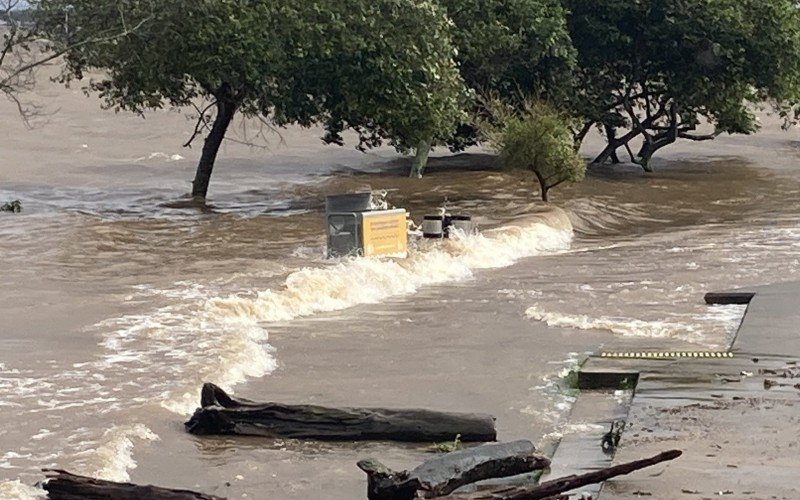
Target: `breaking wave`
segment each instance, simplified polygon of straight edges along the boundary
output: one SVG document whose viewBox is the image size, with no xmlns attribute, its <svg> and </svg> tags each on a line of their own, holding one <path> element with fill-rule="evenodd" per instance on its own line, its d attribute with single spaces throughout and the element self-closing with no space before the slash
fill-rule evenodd
<svg viewBox="0 0 800 500">
<path fill-rule="evenodd" d="M 27 485 L 17 479 L 12 481 L 0 481 L 0 498 L 8 500 L 38 500 L 47 498 L 46 492 L 42 489 Z"/>
<path fill-rule="evenodd" d="M 655 337 L 692 337 L 693 328 L 688 325 L 665 321 L 646 321 L 632 318 L 614 317 L 607 317 L 603 316 L 594 318 L 581 314 L 564 314 L 542 311 L 537 304 L 526 309 L 526 316 L 531 319 L 543 322 L 552 327 L 571 328 L 586 330 L 603 330 L 624 336 Z"/>
<path fill-rule="evenodd" d="M 525 315 L 531 319 L 543 322 L 551 327 L 609 331 L 614 334 L 629 337 L 674 338 L 694 343 L 704 343 L 709 340 L 704 333 L 704 322 L 715 323 L 721 323 L 726 331 L 727 337 L 731 339 L 744 313 L 744 306 L 722 306 L 708 307 L 709 311 L 704 316 L 689 318 L 693 321 L 680 322 L 661 320 L 646 320 L 631 318 L 602 316 L 594 318 L 583 314 L 566 314 L 544 311 L 537 303 L 526 310 Z"/>
<path fill-rule="evenodd" d="M 105 370 L 125 369 L 125 374 L 138 373 L 152 381 L 152 387 L 159 395 L 158 399 L 164 408 L 183 415 L 191 413 L 197 406 L 199 388 L 204 381 L 213 382 L 228 390 L 247 378 L 265 376 L 277 367 L 264 323 L 290 320 L 323 312 L 341 310 L 360 304 L 376 303 L 390 297 L 411 294 L 425 286 L 470 279 L 475 270 L 508 266 L 522 258 L 569 249 L 572 236 L 571 226 L 567 216 L 562 210 L 554 209 L 481 234 L 461 235 L 439 242 L 424 241 L 406 259 L 350 258 L 314 264 L 291 272 L 280 285 L 271 289 L 250 289 L 227 295 L 184 282 L 175 290 L 145 290 L 141 292 L 184 299 L 177 304 L 161 308 L 149 314 L 130 315 L 108 320 L 98 325 L 104 336 L 103 344 L 107 353 L 103 361 Z"/>
<path fill-rule="evenodd" d="M 130 480 L 129 470 L 136 468 L 137 464 L 133 458 L 134 441 L 141 440 L 153 441 L 159 438 L 152 431 L 142 424 L 115 426 L 107 430 L 102 437 L 101 443 L 76 454 L 70 468 L 72 472 L 110 481 L 125 482 Z M 42 488 L 28 485 L 19 480 L 12 481 L 0 481 L 0 499 L 7 500 L 30 500 L 47 498 L 47 494 Z"/>
<path fill-rule="evenodd" d="M 105 480 L 120 482 L 130 481 L 129 470 L 137 467 L 132 455 L 135 440 L 154 441 L 160 439 L 150 429 L 140 423 L 134 425 L 116 426 L 107 430 L 103 437 L 103 443 L 95 449 L 85 452 L 76 465 L 76 470 L 83 474 Z"/>
<path fill-rule="evenodd" d="M 277 367 L 273 349 L 268 343 L 268 324 L 369 303 L 376 303 L 391 297 L 409 295 L 426 286 L 470 279 L 476 270 L 508 266 L 523 258 L 569 250 L 573 232 L 566 213 L 556 209 L 494 229 L 435 242 L 422 241 L 407 259 L 353 258 L 325 261 L 313 256 L 303 260 L 309 265 L 284 275 L 268 277 L 277 285 L 229 292 L 234 283 L 176 283 L 166 289 L 138 285 L 126 300 L 133 304 L 152 303 L 168 304 L 148 311 L 111 318 L 94 325 L 91 330 L 99 336 L 103 354 L 93 359 L 61 368 L 60 383 L 48 385 L 43 377 L 25 383 L 25 373 L 16 374 L 8 383 L 22 391 L 29 386 L 38 388 L 35 395 L 42 400 L 36 411 L 52 412 L 70 407 L 70 417 L 58 417 L 59 425 L 35 430 L 36 438 L 53 443 L 60 451 L 51 457 L 30 457 L 30 468 L 42 463 L 61 464 L 79 473 L 116 481 L 128 481 L 128 471 L 136 466 L 133 456 L 136 445 L 159 438 L 135 416 L 161 408 L 186 416 L 197 407 L 200 385 L 208 380 L 230 391 L 244 380 L 269 374 Z M 21 483 L 0 483 L 1 498 L 30 498 L 42 490 L 24 488 Z M 119 423 L 102 433 L 95 427 L 79 427 L 79 421 L 97 416 Z M 243 280 L 261 276 L 258 269 L 242 269 Z M 14 468 L 28 469 L 28 462 L 17 459 Z"/>
<path fill-rule="evenodd" d="M 568 249 L 572 238 L 571 228 L 567 218 L 551 217 L 557 224 L 550 225 L 540 218 L 473 235 L 464 235 L 436 244 L 426 244 L 405 259 L 354 258 L 342 260 L 328 267 L 300 269 L 288 276 L 282 289 L 256 292 L 255 296 L 237 295 L 213 300 L 210 305 L 217 310 L 220 317 L 248 318 L 260 322 L 284 321 L 321 312 L 340 310 L 359 304 L 376 303 L 389 297 L 413 293 L 421 287 L 472 278 L 474 270 L 509 266 L 519 259 Z"/>
</svg>

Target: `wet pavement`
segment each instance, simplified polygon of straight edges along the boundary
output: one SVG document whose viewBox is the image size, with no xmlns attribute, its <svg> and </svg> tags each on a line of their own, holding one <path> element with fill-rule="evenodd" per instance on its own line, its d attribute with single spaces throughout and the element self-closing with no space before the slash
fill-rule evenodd
<svg viewBox="0 0 800 500">
<path fill-rule="evenodd" d="M 652 359 L 591 357 L 581 369 L 584 382 L 604 385 L 625 379 L 627 374 L 639 374 L 624 433 L 613 460 L 598 460 L 601 431 L 595 424 L 566 439 L 556 452 L 554 464 L 562 463 L 555 477 L 584 472 L 643 458 L 676 448 L 684 451 L 681 458 L 605 482 L 598 498 L 628 498 L 702 499 L 709 498 L 764 499 L 800 499 L 800 487 L 796 480 L 800 465 L 800 437 L 797 431 L 800 418 L 800 337 L 797 333 L 800 315 L 800 282 L 747 289 L 756 293 L 750 303 L 730 349 L 732 356 L 680 357 Z M 583 392 L 576 405 L 576 411 L 583 406 L 596 408 L 595 423 L 605 423 L 613 413 L 594 403 L 598 392 Z M 587 421 L 587 416 L 573 412 L 571 420 L 577 424 Z M 606 345 L 607 350 L 615 350 L 615 346 Z"/>
</svg>

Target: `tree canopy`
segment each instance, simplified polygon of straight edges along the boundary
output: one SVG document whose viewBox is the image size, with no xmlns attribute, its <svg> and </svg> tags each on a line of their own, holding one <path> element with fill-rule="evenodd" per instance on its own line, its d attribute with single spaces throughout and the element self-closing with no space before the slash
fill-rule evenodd
<svg viewBox="0 0 800 500">
<path fill-rule="evenodd" d="M 341 132 L 349 128 L 358 132 L 362 148 L 387 140 L 401 151 L 414 147 L 421 138 L 446 139 L 462 118 L 467 93 L 454 62 L 448 20 L 437 6 L 423 0 L 373 0 L 298 2 L 287 0 L 177 0 L 161 4 L 152 19 L 134 36 L 104 44 L 85 45 L 67 53 L 68 77 L 81 78 L 87 69 L 103 69 L 109 77 L 89 84 L 113 107 L 135 111 L 165 106 L 189 106 L 204 98 L 211 100 L 216 113 L 207 135 L 191 194 L 204 200 L 218 148 L 235 113 L 259 117 L 278 125 L 322 123 L 327 128 L 326 141 L 341 142 Z M 40 15 L 49 19 L 52 35 L 67 34 L 63 42 L 69 44 L 70 31 L 63 26 L 61 14 L 69 3 L 74 22 L 83 29 L 112 23 L 129 23 L 148 14 L 150 5 L 142 1 L 118 2 L 90 0 L 39 0 Z"/>
<path fill-rule="evenodd" d="M 550 103 L 552 113 L 537 113 L 572 125 L 575 146 L 595 127 L 605 134 L 608 144 L 594 162 L 619 161 L 618 150 L 625 149 L 631 160 L 648 170 L 654 153 L 680 139 L 707 141 L 722 133 L 751 133 L 758 129 L 755 106 L 768 105 L 789 120 L 800 120 L 800 91 L 800 10 L 792 0 L 595 0 L 370 0 L 297 2 L 292 0 L 176 0 L 155 4 L 153 0 L 34 0 L 35 41 L 42 32 L 48 34 L 53 55 L 66 55 L 66 79 L 81 78 L 87 70 L 99 70 L 108 76 L 89 83 L 88 88 L 98 92 L 109 106 L 138 112 L 164 106 L 198 106 L 200 119 L 194 135 L 207 135 L 191 193 L 204 200 L 218 149 L 235 114 L 257 117 L 272 126 L 321 124 L 325 129 L 324 142 L 342 144 L 344 130 L 355 130 L 360 150 L 387 142 L 401 152 L 417 151 L 411 175 L 421 176 L 430 148 L 446 144 L 455 151 L 485 139 L 477 126 L 487 114 L 482 97 L 491 96 L 519 112 L 509 128 L 534 126 L 526 98 Z M 30 84 L 16 71 L 16 88 Z M 0 70 L 7 55 L 18 51 L 5 50 L 0 57 Z M 13 87 L 0 78 L 0 92 Z"/>
<path fill-rule="evenodd" d="M 559 0 L 438 0 L 454 23 L 454 40 L 458 49 L 457 59 L 462 77 L 471 88 L 482 94 L 492 93 L 502 97 L 541 94 L 563 84 L 574 61 L 574 53 L 566 23 L 566 14 Z"/>
<path fill-rule="evenodd" d="M 721 133 L 753 133 L 758 127 L 752 104 L 766 102 L 779 106 L 798 101 L 800 90 L 800 13 L 793 0 L 641 0 L 634 2 L 565 0 L 571 37 L 578 52 L 578 65 L 568 106 L 574 114 L 584 119 L 583 127 L 576 135 L 579 142 L 593 126 L 598 126 L 607 134 L 609 145 L 595 160 L 598 164 L 615 157 L 618 148 L 626 147 L 632 160 L 648 170 L 653 153 L 679 139 L 708 140 Z M 635 155 L 628 144 L 635 139 L 643 142 Z M 706 123 L 714 130 L 697 134 L 697 129 Z"/>
<path fill-rule="evenodd" d="M 472 92 L 472 100 L 466 103 L 467 119 L 446 142 L 454 152 L 475 144 L 482 140 L 474 119 L 484 113 L 482 106 L 483 98 L 488 95 L 520 106 L 523 96 L 543 97 L 562 94 L 569 82 L 570 72 L 574 63 L 575 52 L 570 40 L 566 22 L 566 14 L 559 0 L 439 0 L 453 24 L 453 40 L 457 49 L 456 59 L 461 76 Z M 415 165 L 417 175 L 422 175 L 423 164 Z"/>
</svg>

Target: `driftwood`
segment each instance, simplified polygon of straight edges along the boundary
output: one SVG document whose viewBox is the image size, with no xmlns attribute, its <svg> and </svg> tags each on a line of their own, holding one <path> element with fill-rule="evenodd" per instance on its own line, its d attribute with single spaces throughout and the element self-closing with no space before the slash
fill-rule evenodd
<svg viewBox="0 0 800 500">
<path fill-rule="evenodd" d="M 386 440 L 412 442 L 427 442 L 453 440 L 459 434 L 461 441 L 484 442 L 496 440 L 494 417 L 487 414 L 466 414 L 437 412 L 426 410 L 406 410 L 375 408 L 330 408 L 312 405 L 287 405 L 276 403 L 258 403 L 243 399 L 235 399 L 213 384 L 205 383 L 201 393 L 201 406 L 185 424 L 187 431 L 197 435 L 220 434 L 231 434 L 303 439 L 336 440 Z"/>
<path fill-rule="evenodd" d="M 107 481 L 73 474 L 62 470 L 50 469 L 43 469 L 47 477 L 42 487 L 47 491 L 49 500 L 139 500 L 143 499 L 154 500 L 224 500 L 224 498 L 186 490 L 170 489 L 152 486 L 145 486 Z"/>
<path fill-rule="evenodd" d="M 550 461 L 543 456 L 534 454 L 535 450 L 533 444 L 529 441 L 521 440 L 508 443 L 485 445 L 452 452 L 426 461 L 411 471 L 395 472 L 374 459 L 359 460 L 358 467 L 368 474 L 368 500 L 410 500 L 420 494 L 425 498 L 430 498 L 447 495 L 461 486 L 490 478 L 505 477 L 543 469 L 549 466 Z"/>
<path fill-rule="evenodd" d="M 569 476 L 545 482 L 535 486 L 509 487 L 481 491 L 463 494 L 458 494 L 446 497 L 451 500 L 536 500 L 550 498 L 586 485 L 597 483 L 644 468 L 677 458 L 683 453 L 679 450 L 670 450 L 649 458 L 625 463 L 585 474 Z"/>
</svg>

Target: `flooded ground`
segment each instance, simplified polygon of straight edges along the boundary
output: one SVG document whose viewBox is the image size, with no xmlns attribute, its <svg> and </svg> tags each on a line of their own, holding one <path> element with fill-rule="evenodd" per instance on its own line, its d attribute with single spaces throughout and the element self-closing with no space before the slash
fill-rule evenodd
<svg viewBox="0 0 800 500">
<path fill-rule="evenodd" d="M 797 279 L 800 250 L 800 179 L 793 169 L 799 152 L 796 132 L 783 132 L 769 121 L 760 135 L 677 146 L 656 163 L 654 175 L 627 167 L 596 169 L 583 184 L 555 191 L 551 208 L 536 202 L 530 174 L 494 171 L 492 157 L 478 152 L 433 160 L 430 173 L 420 182 L 401 175 L 407 164 L 388 149 L 364 153 L 320 145 L 316 131 L 288 130 L 266 150 L 227 144 L 212 180 L 210 210 L 199 212 L 183 203 L 198 151 L 179 148 L 191 124 L 181 113 L 165 112 L 142 118 L 100 111 L 95 101 L 54 87 L 38 98 L 59 109 L 40 130 L 25 130 L 5 103 L 0 166 L 0 201 L 20 198 L 24 212 L 0 215 L 0 420 L 0 498 L 22 496 L 41 476 L 40 467 L 57 467 L 106 478 L 193 488 L 234 498 L 362 498 L 366 481 L 354 462 L 371 454 L 396 468 L 406 467 L 426 457 L 425 445 L 345 444 L 192 437 L 181 426 L 198 402 L 200 383 L 210 380 L 251 399 L 486 412 L 496 415 L 501 439 L 528 438 L 542 445 L 562 431 L 570 400 L 555 386 L 560 373 L 606 342 L 622 338 L 636 348 L 692 345 L 696 349 L 725 347 L 741 313 L 740 307 L 707 308 L 701 301 L 704 291 Z M 408 208 L 417 221 L 447 200 L 452 209 L 474 215 L 481 234 L 440 244 L 424 243 L 406 260 L 324 260 L 323 196 L 363 188 L 388 189 L 391 203 Z"/>
</svg>

